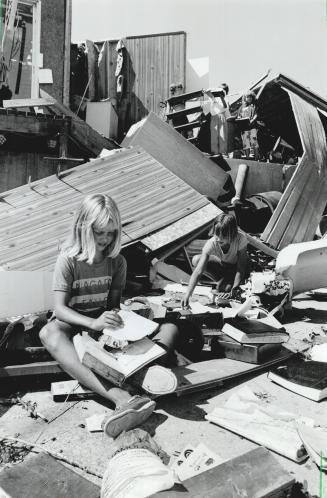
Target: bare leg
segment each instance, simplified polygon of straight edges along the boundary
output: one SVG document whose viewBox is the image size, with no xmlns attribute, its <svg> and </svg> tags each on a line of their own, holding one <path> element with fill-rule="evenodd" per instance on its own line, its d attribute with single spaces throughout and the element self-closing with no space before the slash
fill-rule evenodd
<svg viewBox="0 0 327 498">
<path fill-rule="evenodd" d="M 73 344 L 71 340 L 73 329 L 69 324 L 56 320 L 47 324 L 40 332 L 40 338 L 44 346 L 58 362 L 65 372 L 77 380 L 82 384 L 101 396 L 109 400 L 119 407 L 131 399 L 130 394 L 122 389 L 118 388 L 98 377 L 89 369 L 80 362 Z"/>
<path fill-rule="evenodd" d="M 171 366 L 173 358 L 176 360 L 174 352 L 174 348 L 178 337 L 179 332 L 177 326 L 171 323 L 163 323 L 160 327 L 157 334 L 151 339 L 156 343 L 164 348 L 167 353 L 156 360 L 153 365 L 148 365 L 133 376 L 132 382 L 150 394 L 155 395 L 159 395 L 168 394 L 175 391 L 177 386 L 177 379 L 174 373 L 170 370 L 162 367 L 167 367 Z"/>
<path fill-rule="evenodd" d="M 219 258 L 213 255 L 210 255 L 206 266 L 202 275 L 202 278 L 211 278 L 216 281 L 218 281 L 223 278 L 222 274 L 221 273 L 221 266 Z M 192 260 L 192 264 L 194 268 L 196 267 L 201 257 L 201 254 L 193 256 Z"/>
<path fill-rule="evenodd" d="M 163 365 L 168 365 L 172 358 L 172 357 L 179 332 L 177 326 L 171 323 L 163 323 L 160 327 L 156 335 L 151 339 L 155 342 L 164 348 L 166 352 L 166 354 L 158 359 L 156 363 Z"/>
</svg>

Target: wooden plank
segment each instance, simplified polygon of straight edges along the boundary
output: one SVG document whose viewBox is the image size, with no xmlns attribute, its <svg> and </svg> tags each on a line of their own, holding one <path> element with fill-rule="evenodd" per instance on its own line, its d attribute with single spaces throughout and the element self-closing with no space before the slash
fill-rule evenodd
<svg viewBox="0 0 327 498">
<path fill-rule="evenodd" d="M 287 186 L 279 204 L 262 235 L 262 240 L 280 249 L 294 242 L 302 242 L 306 240 L 312 240 L 324 208 L 326 199 L 325 193 L 327 182 L 327 145 L 325 133 L 317 109 L 293 93 L 289 92 L 291 103 L 299 131 L 304 151 L 300 162 Z"/>
<path fill-rule="evenodd" d="M 228 498 L 236 497 L 263 498 L 280 498 L 287 495 L 291 489 L 295 481 L 287 471 L 285 471 L 275 457 L 265 448 L 259 447 L 245 453 L 235 458 L 229 460 L 209 470 L 182 482 L 182 484 L 175 484 L 174 488 L 151 495 L 152 497 L 163 498 L 179 498 L 183 496 L 191 498 Z"/>
<path fill-rule="evenodd" d="M 85 498 L 98 498 L 100 491 L 99 487 L 66 466 L 65 466 L 46 453 L 41 453 L 27 458 L 22 462 L 15 465 L 10 468 L 3 469 L 1 473 L 0 494 L 4 497 L 19 498 L 23 496 L 30 496 L 34 498 L 70 498 L 74 497 Z M 5 495 L 1 491 L 6 493 Z"/>
<path fill-rule="evenodd" d="M 161 103 L 170 96 L 170 85 L 175 82 L 180 83 L 185 87 L 185 55 L 186 33 L 182 32 L 166 33 L 160 35 L 129 37 L 124 38 L 124 43 L 126 48 L 123 74 L 125 81 L 125 91 L 118 110 L 120 133 L 127 131 L 132 124 L 145 117 L 150 110 L 158 114 L 162 113 Z M 117 54 L 115 50 L 118 41 L 110 40 L 110 68 L 116 68 Z M 116 97 L 116 80 L 113 69 L 109 74 L 109 86 L 114 91 L 110 95 Z"/>
<path fill-rule="evenodd" d="M 200 390 L 209 389 L 216 387 L 231 379 L 249 374 L 256 373 L 266 370 L 271 366 L 282 362 L 291 357 L 294 353 L 282 347 L 282 350 L 264 363 L 257 365 L 224 358 L 195 363 L 182 367 L 177 367 L 172 369 L 178 380 L 178 386 L 176 390 L 177 397 L 183 395 Z"/>
<path fill-rule="evenodd" d="M 17 377 L 31 375 L 54 374 L 61 373 L 64 372 L 56 361 L 50 361 L 46 362 L 37 362 L 33 363 L 0 367 L 0 378 L 11 377 Z"/>
<path fill-rule="evenodd" d="M 166 118 L 169 119 L 173 120 L 176 118 L 183 117 L 189 114 L 193 114 L 197 113 L 202 112 L 202 107 L 200 106 L 194 106 L 196 107 L 191 107 L 184 109 L 176 111 L 169 113 L 166 114 Z"/>
<path fill-rule="evenodd" d="M 63 104 L 68 107 L 70 102 L 70 80 L 71 58 L 71 42 L 72 20 L 72 0 L 66 0 L 65 5 L 65 28 L 64 41 L 64 59 L 63 82 Z"/>
<path fill-rule="evenodd" d="M 244 235 L 247 239 L 249 244 L 265 253 L 266 254 L 274 258 L 276 258 L 278 254 L 278 251 L 268 246 L 256 237 L 252 236 L 251 235 L 246 233 L 239 229 L 238 231 Z"/>
<path fill-rule="evenodd" d="M 83 197 L 88 193 L 103 192 L 113 196 L 119 207 L 122 215 L 123 233 L 122 241 L 124 245 L 136 240 L 140 240 L 179 221 L 166 238 L 158 236 L 156 240 L 156 249 L 160 249 L 158 241 L 169 244 L 174 243 L 184 237 L 188 237 L 195 227 L 190 224 L 183 224 L 181 220 L 206 207 L 211 212 L 205 219 L 205 224 L 214 217 L 214 212 L 218 212 L 217 208 L 209 204 L 208 200 L 193 190 L 188 185 L 165 168 L 139 146 L 120 151 L 105 158 L 95 160 L 67 171 L 59 179 L 54 175 L 2 194 L 5 202 L 0 203 L 0 238 L 3 242 L 0 246 L 0 266 L 12 270 L 16 269 L 31 270 L 38 268 L 52 268 L 63 240 L 67 237 L 73 213 Z M 128 185 L 128 189 L 121 189 L 123 184 Z"/>
<path fill-rule="evenodd" d="M 275 81 L 280 83 L 282 87 L 291 92 L 297 95 L 307 102 L 326 111 L 327 111 L 327 101 L 320 96 L 309 90 L 290 78 L 280 73 L 275 79 Z"/>
<path fill-rule="evenodd" d="M 57 101 L 54 106 L 59 113 L 72 118 L 70 134 L 77 142 L 81 144 L 94 155 L 99 155 L 103 148 L 110 150 L 118 148 L 112 141 L 103 137 L 75 114 L 67 107 Z M 41 89 L 40 88 L 40 93 L 42 98 L 52 98 L 48 93 Z"/>
<path fill-rule="evenodd" d="M 195 233 L 199 231 L 203 232 L 206 227 L 210 226 L 216 217 L 221 211 L 215 206 L 209 203 L 208 205 L 191 214 L 161 230 L 142 239 L 142 242 L 152 251 L 154 251 L 168 245 L 169 243 L 174 242 L 174 247 L 176 247 L 176 241 L 186 233 L 189 235 L 191 232 L 193 237 Z"/>
<path fill-rule="evenodd" d="M 90 101 L 93 101 L 97 99 L 97 88 L 98 74 L 97 65 L 99 52 L 97 47 L 92 40 L 86 40 L 87 56 L 88 78 L 88 92 L 87 94 Z"/>
<path fill-rule="evenodd" d="M 191 92 L 180 94 L 181 95 L 171 97 L 167 99 L 167 103 L 171 106 L 178 105 L 176 104 L 184 103 L 185 101 L 197 98 L 203 97 L 203 93 L 201 89 L 198 91 Z M 222 91 L 212 91 L 212 93 L 215 97 L 218 96 L 223 96 L 226 94 Z"/>
<path fill-rule="evenodd" d="M 207 158 L 204 157 L 200 150 L 191 144 L 168 124 L 151 112 L 148 117 L 135 125 L 130 129 L 122 143 L 122 146 L 127 147 L 133 145 L 139 145 L 168 169 L 191 186 L 201 194 L 215 201 L 224 192 L 223 187 L 228 177 L 224 171 Z"/>
<path fill-rule="evenodd" d="M 4 100 L 3 102 L 3 106 L 5 109 L 8 108 L 14 109 L 12 108 L 34 107 L 51 106 L 55 105 L 56 101 L 55 99 L 51 97 L 46 97 L 48 98 L 38 98 L 20 99 Z"/>
<path fill-rule="evenodd" d="M 48 119 L 47 117 L 39 115 L 35 116 L 31 115 L 24 115 L 6 114 L 0 113 L 0 129 L 2 132 L 30 134 L 41 136 L 48 136 L 57 134 L 65 120 L 64 118 Z"/>
</svg>

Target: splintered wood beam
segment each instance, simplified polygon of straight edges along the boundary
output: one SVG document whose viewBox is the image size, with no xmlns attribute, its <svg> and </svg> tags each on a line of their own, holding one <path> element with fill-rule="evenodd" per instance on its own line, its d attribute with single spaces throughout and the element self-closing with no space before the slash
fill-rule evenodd
<svg viewBox="0 0 327 498">
<path fill-rule="evenodd" d="M 244 235 L 247 239 L 248 243 L 257 249 L 272 257 L 276 259 L 278 255 L 278 251 L 268 246 L 259 239 L 239 229 L 238 231 Z"/>
<path fill-rule="evenodd" d="M 0 378 L 7 377 L 14 377 L 30 375 L 53 374 L 59 373 L 63 373 L 62 369 L 56 361 L 47 361 L 43 362 L 37 362 L 28 364 L 14 365 L 0 367 Z"/>
<path fill-rule="evenodd" d="M 14 108 L 35 107 L 50 106 L 55 105 L 56 101 L 54 98 L 50 97 L 46 98 L 40 98 L 26 99 L 22 99 L 4 100 L 3 103 L 3 107 L 6 108 Z"/>
<path fill-rule="evenodd" d="M 77 142 L 81 144 L 96 157 L 104 148 L 111 150 L 118 148 L 112 141 L 104 137 L 97 132 L 90 126 L 86 122 L 81 119 L 68 108 L 58 101 L 55 101 L 54 107 L 59 113 L 72 118 L 70 134 Z M 40 90 L 41 98 L 53 98 L 48 93 L 41 89 Z"/>
<path fill-rule="evenodd" d="M 312 240 L 324 210 L 326 203 L 327 171 L 327 144 L 324 129 L 317 109 L 297 95 L 288 90 L 292 107 L 299 132 L 304 152 L 295 171 L 284 192 L 261 237 L 263 241 L 278 249 L 282 249 L 290 244 L 308 241 Z"/>
<path fill-rule="evenodd" d="M 38 116 L 19 114 L 14 114 L 0 113 L 0 129 L 2 132 L 30 134 L 45 136 L 53 135 L 61 129 L 65 122 L 65 118 L 48 118 L 44 116 Z"/>
<path fill-rule="evenodd" d="M 201 89 L 200 91 L 196 91 L 188 93 L 186 93 L 176 96 L 170 97 L 167 101 L 171 107 L 172 106 L 195 98 L 203 97 L 203 93 Z M 212 91 L 212 93 L 215 97 L 218 96 L 223 96 L 226 94 L 222 91 Z"/>
</svg>

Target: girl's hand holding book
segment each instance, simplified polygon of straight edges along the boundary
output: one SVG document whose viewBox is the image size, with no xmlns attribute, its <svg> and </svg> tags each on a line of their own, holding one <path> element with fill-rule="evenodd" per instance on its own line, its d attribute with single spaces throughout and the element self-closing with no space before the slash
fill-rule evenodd
<svg viewBox="0 0 327 498">
<path fill-rule="evenodd" d="M 97 319 L 94 319 L 92 329 L 97 331 L 101 331 L 105 328 L 107 327 L 111 328 L 116 329 L 123 326 L 123 321 L 121 317 L 118 313 L 118 312 L 113 310 L 111 311 L 106 311 L 100 315 Z"/>
</svg>

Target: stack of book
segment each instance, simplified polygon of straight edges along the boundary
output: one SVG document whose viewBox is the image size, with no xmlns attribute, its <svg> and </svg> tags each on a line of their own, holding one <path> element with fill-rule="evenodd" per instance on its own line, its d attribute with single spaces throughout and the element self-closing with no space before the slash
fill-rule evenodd
<svg viewBox="0 0 327 498">
<path fill-rule="evenodd" d="M 222 334 L 218 338 L 218 344 L 226 357 L 232 359 L 258 364 L 267 360 L 280 351 L 282 343 L 287 342 L 289 337 L 286 331 L 274 317 L 268 317 L 261 319 L 249 319 L 237 316 L 226 320 L 222 328 Z"/>
</svg>

